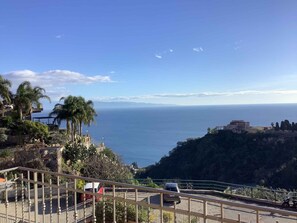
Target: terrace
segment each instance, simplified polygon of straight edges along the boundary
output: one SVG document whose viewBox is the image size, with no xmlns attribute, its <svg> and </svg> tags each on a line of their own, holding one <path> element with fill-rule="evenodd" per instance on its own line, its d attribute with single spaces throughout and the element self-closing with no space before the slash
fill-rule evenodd
<svg viewBox="0 0 297 223">
<path fill-rule="evenodd" d="M 83 222 L 119 222 L 157 222 L 164 223 L 169 222 L 180 223 L 187 222 L 191 223 L 206 222 L 211 223 L 216 222 L 225 223 L 246 222 L 261 223 L 265 222 L 270 223 L 292 223 L 297 221 L 297 212 L 274 208 L 248 204 L 242 202 L 229 200 L 205 195 L 196 195 L 185 193 L 180 193 L 182 203 L 178 204 L 174 203 L 164 203 L 163 198 L 164 194 L 175 194 L 177 193 L 157 189 L 118 182 L 88 178 L 64 174 L 21 167 L 17 167 L 12 169 L 0 170 L 0 176 L 6 180 L 0 184 L 0 222 Z M 103 187 L 103 193 L 99 194 L 95 192 L 95 186 L 93 186 L 93 191 L 83 191 L 81 186 L 88 182 L 94 185 L 99 182 Z M 81 194 L 86 194 L 90 195 L 91 199 L 80 201 Z"/>
</svg>

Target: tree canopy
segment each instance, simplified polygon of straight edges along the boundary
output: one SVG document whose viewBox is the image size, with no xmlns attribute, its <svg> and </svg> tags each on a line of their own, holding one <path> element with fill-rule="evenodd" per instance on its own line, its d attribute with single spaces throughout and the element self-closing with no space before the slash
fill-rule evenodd
<svg viewBox="0 0 297 223">
<path fill-rule="evenodd" d="M 0 74 L 0 97 L 1 101 L 0 99 L 0 104 L 3 104 L 4 99 L 6 102 L 10 102 L 11 100 L 10 96 L 10 92 L 11 82 L 8 80 L 4 78 Z"/>
<path fill-rule="evenodd" d="M 220 131 L 216 134 L 208 134 L 199 139 L 194 139 L 179 143 L 170 153 L 154 165 L 149 166 L 139 177 L 144 178 L 148 177 L 160 179 L 161 178 L 174 178 L 200 180 L 215 180 L 233 183 L 252 184 L 257 184 L 267 186 L 286 188 L 297 188 L 297 133 L 285 133 L 277 131 L 273 131 L 265 133 L 234 133 L 230 131 Z"/>
<path fill-rule="evenodd" d="M 32 87 L 31 83 L 28 81 L 23 81 L 18 87 L 13 99 L 14 103 L 19 115 L 19 119 L 22 120 L 24 114 L 27 115 L 31 115 L 32 113 L 33 105 L 37 108 L 41 108 L 42 104 L 41 105 L 40 99 L 44 98 L 50 101 L 50 100 L 49 96 L 45 95 L 45 91 L 43 88 L 36 86 L 38 87 Z"/>
<path fill-rule="evenodd" d="M 86 101 L 83 97 L 79 96 L 71 96 L 71 95 L 67 97 L 62 97 L 60 100 L 61 103 L 56 104 L 53 110 L 50 114 L 51 116 L 55 116 L 55 121 L 60 125 L 62 121 L 66 120 L 66 123 L 67 133 L 71 135 L 73 141 L 77 132 L 80 136 L 82 133 L 82 126 L 83 124 L 90 125 L 91 122 L 94 122 L 94 117 L 97 115 L 95 110 L 93 106 L 93 102 L 90 100 Z"/>
</svg>

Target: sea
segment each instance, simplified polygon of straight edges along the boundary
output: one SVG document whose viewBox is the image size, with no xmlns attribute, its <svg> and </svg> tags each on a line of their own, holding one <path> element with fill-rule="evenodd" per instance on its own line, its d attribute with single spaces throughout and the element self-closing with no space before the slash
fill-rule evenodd
<svg viewBox="0 0 297 223">
<path fill-rule="evenodd" d="M 130 164 L 135 161 L 139 166 L 143 167 L 154 164 L 160 160 L 163 156 L 168 155 L 169 151 L 176 147 L 177 142 L 184 141 L 190 138 L 194 138 L 203 137 L 207 132 L 207 128 L 214 128 L 218 126 L 225 126 L 233 120 L 241 120 L 248 121 L 253 126 L 271 126 L 271 123 L 280 122 L 286 119 L 292 122 L 297 122 L 297 104 L 274 104 L 272 105 L 231 105 L 209 106 L 180 106 L 133 108 L 107 108 L 97 109 L 98 116 L 95 118 L 95 122 L 90 126 L 84 126 L 83 129 L 84 134 L 89 134 L 95 144 L 104 143 L 106 147 L 110 148 L 121 157 L 122 161 L 126 164 Z"/>
</svg>

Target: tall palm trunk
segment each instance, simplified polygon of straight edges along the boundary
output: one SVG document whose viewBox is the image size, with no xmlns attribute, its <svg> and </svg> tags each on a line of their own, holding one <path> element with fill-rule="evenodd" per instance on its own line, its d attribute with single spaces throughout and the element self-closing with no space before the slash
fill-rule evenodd
<svg viewBox="0 0 297 223">
<path fill-rule="evenodd" d="M 67 135 L 69 136 L 71 132 L 71 127 L 69 119 L 66 119 L 66 127 Z"/>
<path fill-rule="evenodd" d="M 19 108 L 18 111 L 20 120 L 22 121 L 23 119 L 23 113 L 21 108 Z"/>
<path fill-rule="evenodd" d="M 82 120 L 80 120 L 79 123 L 79 134 L 81 137 L 82 133 Z"/>
</svg>

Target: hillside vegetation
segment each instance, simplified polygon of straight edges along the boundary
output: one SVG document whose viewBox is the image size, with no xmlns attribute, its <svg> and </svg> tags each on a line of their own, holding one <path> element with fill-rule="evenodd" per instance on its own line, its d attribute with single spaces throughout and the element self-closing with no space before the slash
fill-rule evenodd
<svg viewBox="0 0 297 223">
<path fill-rule="evenodd" d="M 159 162 L 146 168 L 144 172 L 140 173 L 138 177 L 165 178 L 169 178 L 215 180 L 234 183 L 262 185 L 272 187 L 278 187 L 290 189 L 297 187 L 297 133 L 290 131 L 270 131 L 259 133 L 234 133 L 230 131 L 220 131 L 214 134 L 208 134 L 201 138 L 188 140 L 185 142 L 179 142 L 176 147 L 170 152 L 168 156 L 164 156 Z"/>
</svg>

